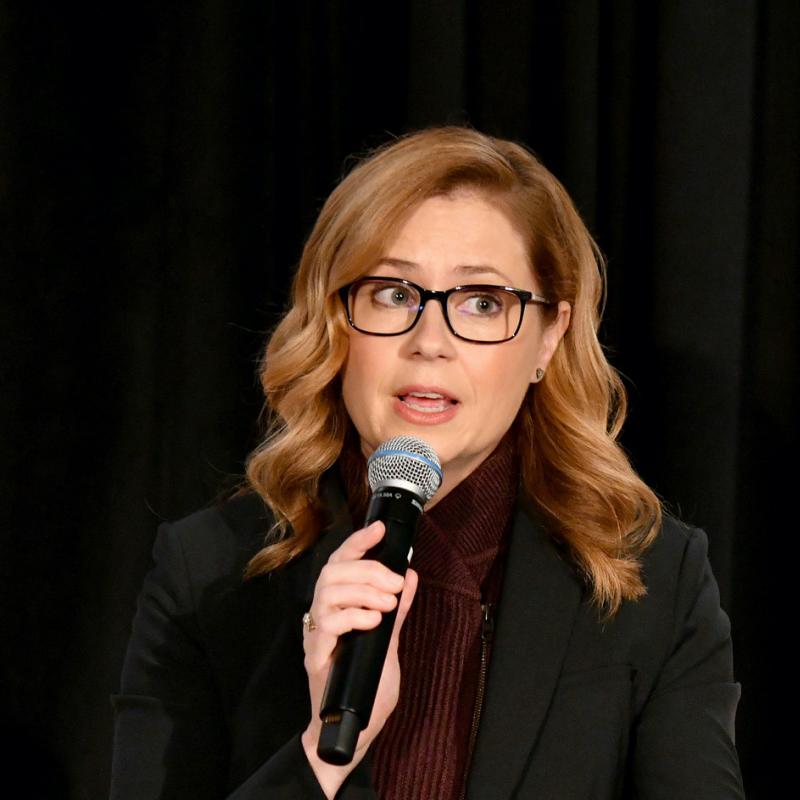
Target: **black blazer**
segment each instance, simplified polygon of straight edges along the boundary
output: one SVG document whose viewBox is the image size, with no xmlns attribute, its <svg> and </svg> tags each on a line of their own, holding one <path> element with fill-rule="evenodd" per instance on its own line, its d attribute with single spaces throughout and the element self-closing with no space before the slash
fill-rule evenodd
<svg viewBox="0 0 800 800">
<path fill-rule="evenodd" d="M 599 624 L 577 574 L 522 500 L 515 512 L 484 705 L 467 792 L 471 799 L 630 798 L 661 800 L 744 797 L 734 738 L 734 719 L 742 686 L 734 681 L 729 619 L 720 606 L 718 588 L 707 558 L 707 534 L 666 516 L 661 534 L 643 560 L 648 595 L 636 603 L 626 602 L 612 623 Z M 271 516 L 257 495 L 244 496 L 159 527 L 153 553 L 155 565 L 144 581 L 122 674 L 120 694 L 114 695 L 115 733 L 111 796 L 115 800 L 163 798 L 261 800 L 277 798 L 324 798 L 299 742 L 311 713 L 303 661 L 301 616 L 309 606 L 317 576 L 329 555 L 353 529 L 338 482 L 327 474 L 322 489 L 333 519 L 313 550 L 271 575 L 244 582 L 241 574 L 250 557 L 261 547 Z M 336 796 L 350 800 L 374 798 L 368 753 Z"/>
</svg>

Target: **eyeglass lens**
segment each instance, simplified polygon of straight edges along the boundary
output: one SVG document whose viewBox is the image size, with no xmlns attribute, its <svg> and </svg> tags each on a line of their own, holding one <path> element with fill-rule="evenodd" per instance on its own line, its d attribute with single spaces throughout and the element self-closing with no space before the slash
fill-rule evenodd
<svg viewBox="0 0 800 800">
<path fill-rule="evenodd" d="M 447 316 L 454 331 L 460 336 L 470 339 L 487 342 L 501 341 L 513 337 L 520 322 L 521 306 L 519 298 L 511 292 L 497 288 L 480 286 L 469 288 L 450 294 L 447 304 Z M 353 324 L 364 332 L 383 334 L 402 333 L 413 325 L 419 309 L 421 298 L 417 290 L 400 282 L 382 281 L 366 281 L 353 286 L 350 296 L 350 307 Z"/>
</svg>

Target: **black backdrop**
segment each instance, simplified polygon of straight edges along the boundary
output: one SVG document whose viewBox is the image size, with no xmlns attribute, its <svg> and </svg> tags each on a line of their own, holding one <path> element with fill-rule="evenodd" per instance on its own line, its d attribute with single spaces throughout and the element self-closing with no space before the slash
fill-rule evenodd
<svg viewBox="0 0 800 800">
<path fill-rule="evenodd" d="M 35 797 L 92 798 L 107 793 L 111 735 L 110 693 L 115 690 L 131 619 L 158 520 L 177 518 L 207 503 L 241 466 L 255 439 L 260 400 L 253 374 L 262 339 L 284 303 L 289 275 L 324 198 L 351 163 L 346 156 L 425 124 L 467 121 L 481 129 L 528 143 L 564 182 L 609 258 L 609 301 L 601 338 L 631 391 L 632 410 L 623 441 L 640 473 L 688 521 L 706 528 L 724 605 L 733 623 L 735 670 L 744 690 L 737 721 L 737 742 L 749 797 L 765 796 L 766 602 L 769 592 L 765 540 L 782 530 L 778 460 L 795 436 L 797 336 L 799 7 L 796 2 L 722 1 L 409 2 L 386 5 L 358 0 L 323 3 L 224 2 L 51 5 L 33 0 L 1 9 L 0 127 L 2 228 L 1 412 L 5 430 L 2 485 L 2 713 L 9 773 L 23 776 Z"/>
</svg>

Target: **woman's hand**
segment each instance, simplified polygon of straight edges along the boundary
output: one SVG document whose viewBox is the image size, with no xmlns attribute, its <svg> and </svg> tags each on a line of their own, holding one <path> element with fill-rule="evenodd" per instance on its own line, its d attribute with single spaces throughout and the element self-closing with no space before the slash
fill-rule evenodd
<svg viewBox="0 0 800 800">
<path fill-rule="evenodd" d="M 362 560 L 366 552 L 380 541 L 385 531 L 384 523 L 377 521 L 369 526 L 352 533 L 331 556 L 318 577 L 310 612 L 317 628 L 304 632 L 305 667 L 308 675 L 312 712 L 312 719 L 301 739 L 307 757 L 327 798 L 333 798 L 347 776 L 363 758 L 368 748 L 396 706 L 399 696 L 400 671 L 398 657 L 399 634 L 414 597 L 418 582 L 417 573 L 409 568 L 404 578 L 376 561 Z M 316 753 L 321 727 L 319 711 L 332 660 L 332 655 L 339 636 L 354 629 L 365 630 L 375 628 L 381 622 L 382 612 L 390 612 L 399 603 L 396 596 L 402 590 L 398 610 L 369 725 L 360 733 L 352 763 L 342 766 L 331 765 L 321 760 Z"/>
</svg>

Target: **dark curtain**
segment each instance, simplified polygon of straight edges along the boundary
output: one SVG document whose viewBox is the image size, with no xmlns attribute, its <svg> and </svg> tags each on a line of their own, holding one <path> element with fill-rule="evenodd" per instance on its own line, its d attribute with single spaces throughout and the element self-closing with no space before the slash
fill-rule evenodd
<svg viewBox="0 0 800 800">
<path fill-rule="evenodd" d="M 2 701 L 5 777 L 25 778 L 31 797 L 94 798 L 107 794 L 112 728 L 109 694 L 115 691 L 135 604 L 159 519 L 176 519 L 206 504 L 242 472 L 244 458 L 257 441 L 260 398 L 254 371 L 263 340 L 283 306 L 292 270 L 322 202 L 358 154 L 394 135 L 429 124 L 465 121 L 487 132 L 526 142 L 565 184 L 609 259 L 609 293 L 602 338 L 611 361 L 624 374 L 633 406 L 622 440 L 637 469 L 683 519 L 708 531 L 711 559 L 733 627 L 735 668 L 744 689 L 737 720 L 737 743 L 749 797 L 766 796 L 766 601 L 773 596 L 765 548 L 787 529 L 779 510 L 789 490 L 781 460 L 796 439 L 797 359 L 799 5 L 791 0 L 488 2 L 244 2 L 59 4 L 29 0 L 0 9 L 0 131 L 2 418 L 4 423 L 2 529 Z"/>
</svg>

